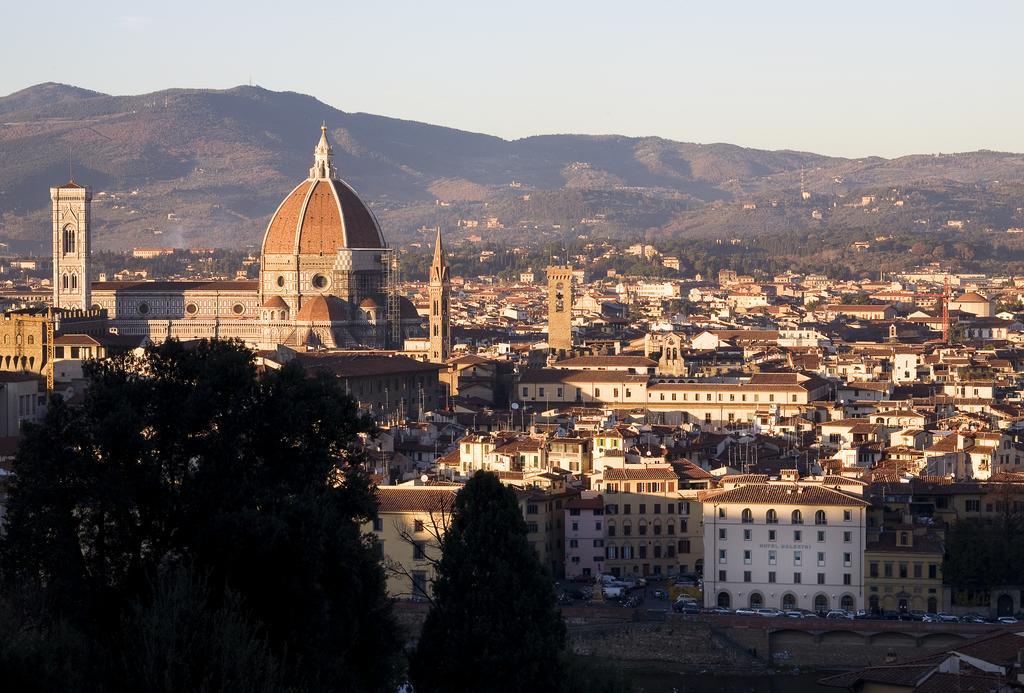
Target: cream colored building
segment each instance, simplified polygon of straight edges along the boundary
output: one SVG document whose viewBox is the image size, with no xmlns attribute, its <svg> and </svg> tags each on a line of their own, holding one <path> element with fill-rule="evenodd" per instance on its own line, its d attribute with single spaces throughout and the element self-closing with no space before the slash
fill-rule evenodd
<svg viewBox="0 0 1024 693">
<path fill-rule="evenodd" d="M 866 511 L 870 503 L 854 492 L 854 485 L 842 490 L 820 481 L 797 480 L 793 472 L 786 481 L 749 483 L 703 494 L 705 568 L 704 575 L 705 606 L 801 609 L 821 611 L 865 608 L 863 555 L 865 549 Z"/>
<path fill-rule="evenodd" d="M 401 486 L 380 486 L 376 491 L 379 506 L 378 519 L 364 527 L 364 531 L 373 533 L 377 540 L 387 575 L 387 589 L 390 596 L 397 598 L 424 598 L 432 594 L 432 585 L 435 575 L 435 565 L 441 554 L 439 541 L 446 532 L 457 487 Z"/>
</svg>

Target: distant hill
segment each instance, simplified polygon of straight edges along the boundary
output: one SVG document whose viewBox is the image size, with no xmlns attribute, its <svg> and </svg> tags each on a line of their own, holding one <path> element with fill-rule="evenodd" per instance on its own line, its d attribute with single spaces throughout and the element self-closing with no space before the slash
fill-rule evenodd
<svg viewBox="0 0 1024 693">
<path fill-rule="evenodd" d="M 242 86 L 226 90 L 173 89 L 137 96 L 115 96 L 48 82 L 0 98 L 0 238 L 41 249 L 47 241 L 48 187 L 63 182 L 71 175 L 98 193 L 94 207 L 98 247 L 124 248 L 139 244 L 258 246 L 268 218 L 282 198 L 306 174 L 321 120 L 328 124 L 340 173 L 373 205 L 393 242 L 409 238 L 419 226 L 440 223 L 453 228 L 459 219 L 498 216 L 505 226 L 562 227 L 596 216 L 614 232 L 639 235 L 720 233 L 745 224 L 722 216 L 722 207 L 756 199 L 798 200 L 801 181 L 825 203 L 867 188 L 971 189 L 1024 181 L 1024 155 L 993 152 L 853 160 L 792 151 L 763 151 L 726 144 L 692 144 L 651 137 L 544 135 L 514 141 L 421 123 L 339 110 L 306 95 Z M 808 210 L 796 209 L 776 220 L 789 226 L 810 218 Z M 744 230 L 752 234 L 776 223 L 761 220 Z"/>
</svg>

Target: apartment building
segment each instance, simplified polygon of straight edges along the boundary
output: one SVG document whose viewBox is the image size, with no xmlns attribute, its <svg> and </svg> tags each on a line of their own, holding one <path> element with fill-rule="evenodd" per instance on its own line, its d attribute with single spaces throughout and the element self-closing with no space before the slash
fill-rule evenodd
<svg viewBox="0 0 1024 693">
<path fill-rule="evenodd" d="M 865 604 L 863 557 L 865 547 L 866 509 L 871 504 L 851 491 L 825 485 L 820 481 L 795 480 L 790 474 L 786 481 L 749 483 L 703 494 L 703 536 L 707 560 L 704 585 L 705 606 L 805 609 L 821 612 L 836 608 L 859 609 Z"/>
<path fill-rule="evenodd" d="M 565 504 L 565 577 L 570 578 L 581 576 L 595 576 L 604 573 L 605 548 L 604 503 L 601 495 L 591 491 L 584 491 L 580 497 L 568 499 Z"/>
<path fill-rule="evenodd" d="M 397 486 L 381 486 L 376 489 L 379 517 L 364 527 L 364 532 L 372 532 L 376 539 L 387 576 L 387 591 L 391 597 L 421 599 L 430 595 L 435 574 L 434 566 L 441 553 L 439 540 L 443 535 L 454 501 L 457 489 L 451 487 Z"/>
<path fill-rule="evenodd" d="M 605 571 L 615 575 L 667 575 L 681 573 L 681 564 L 690 565 L 695 546 L 689 534 L 681 531 L 685 523 L 689 529 L 691 503 L 680 498 L 678 477 L 670 464 L 624 465 L 617 467 L 606 467 L 602 476 L 593 482 L 604 500 L 605 526 Z"/>
</svg>

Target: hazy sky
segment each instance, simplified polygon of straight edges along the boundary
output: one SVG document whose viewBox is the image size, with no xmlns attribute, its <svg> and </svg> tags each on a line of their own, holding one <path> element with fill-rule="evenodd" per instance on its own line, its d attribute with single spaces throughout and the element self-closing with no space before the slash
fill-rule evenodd
<svg viewBox="0 0 1024 693">
<path fill-rule="evenodd" d="M 167 1 L 7 2 L 0 11 L 0 95 L 43 81 L 65 82 L 108 93 L 134 94 L 174 87 L 224 88 L 252 81 L 268 89 L 306 92 L 339 109 L 408 118 L 511 138 L 544 133 L 617 133 L 852 156 L 963 151 L 982 148 L 1024 152 L 1024 90 L 1021 85 L 1024 2 L 1007 0 L 814 2 L 708 0 L 695 2 L 521 0 L 515 3 L 374 0 L 302 2 Z"/>
</svg>

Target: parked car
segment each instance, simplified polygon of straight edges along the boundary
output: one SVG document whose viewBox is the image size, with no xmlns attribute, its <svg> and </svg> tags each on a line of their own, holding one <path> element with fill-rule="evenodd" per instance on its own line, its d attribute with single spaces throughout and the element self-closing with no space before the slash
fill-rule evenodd
<svg viewBox="0 0 1024 693">
<path fill-rule="evenodd" d="M 975 613 L 969 613 L 969 614 L 962 615 L 960 619 L 962 623 L 984 624 L 987 623 L 986 619 L 982 615 Z"/>
<path fill-rule="evenodd" d="M 958 623 L 960 619 L 956 616 L 951 614 L 945 613 L 937 613 L 937 618 L 938 622 L 945 623 Z"/>
<path fill-rule="evenodd" d="M 737 608 L 734 613 L 738 615 L 756 615 L 757 613 L 756 609 L 750 608 Z"/>
<path fill-rule="evenodd" d="M 774 608 L 758 608 L 756 611 L 757 615 L 764 617 L 779 617 L 783 616 L 783 612 L 781 610 Z"/>
<path fill-rule="evenodd" d="M 853 613 L 842 609 L 835 609 L 830 611 L 826 614 L 826 618 L 831 619 L 844 619 L 853 620 L 854 616 Z"/>
<path fill-rule="evenodd" d="M 617 600 L 622 598 L 625 591 L 623 587 L 617 586 L 605 586 L 602 591 L 605 599 L 612 600 Z"/>
<path fill-rule="evenodd" d="M 733 613 L 729 608 L 718 606 L 714 606 L 706 609 L 706 613 L 718 615 L 727 615 Z"/>
<path fill-rule="evenodd" d="M 701 613 L 701 609 L 698 604 L 691 602 L 675 602 L 672 607 L 673 611 L 680 613 L 694 615 Z"/>
<path fill-rule="evenodd" d="M 997 619 L 997 622 L 1001 624 L 1010 625 L 1017 624 L 1019 620 L 1012 616 L 1002 616 Z"/>
<path fill-rule="evenodd" d="M 934 613 L 924 613 L 922 616 L 921 621 L 927 623 L 935 623 L 939 622 L 938 614 Z"/>
<path fill-rule="evenodd" d="M 801 619 L 810 618 L 817 618 L 818 616 L 813 612 L 802 609 L 791 609 L 783 612 L 784 617 Z"/>
</svg>

